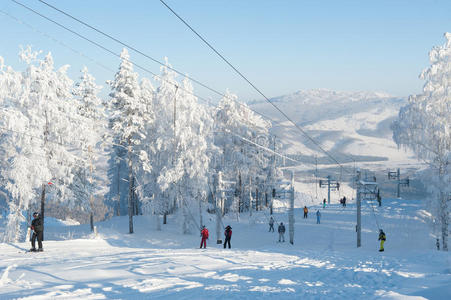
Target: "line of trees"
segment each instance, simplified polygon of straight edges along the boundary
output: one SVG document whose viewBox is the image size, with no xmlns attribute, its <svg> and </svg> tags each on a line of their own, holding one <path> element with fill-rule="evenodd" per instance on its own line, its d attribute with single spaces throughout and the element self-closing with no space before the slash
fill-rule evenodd
<svg viewBox="0 0 451 300">
<path fill-rule="evenodd" d="M 238 104 L 236 96 L 228 92 L 216 108 L 200 103 L 193 93 L 192 83 L 186 78 L 179 79 L 166 60 L 166 66 L 162 66 L 159 75 L 151 79 L 141 78 L 134 71 L 127 50 L 123 48 L 119 68 L 112 80 L 106 82 L 110 89 L 109 97 L 103 99 L 99 95 L 101 88 L 86 67 L 74 84 L 67 74 L 68 65 L 56 69 L 50 52 L 44 56 L 28 47 L 20 51 L 20 56 L 27 69 L 18 72 L 0 60 L 0 189 L 9 196 L 7 224 L 4 241 L 17 241 L 24 235 L 26 211 L 33 207 L 48 208 L 64 207 L 68 216 L 75 218 L 81 213 L 92 220 L 105 218 L 109 214 L 129 216 L 129 232 L 133 233 L 133 216 L 144 212 L 163 217 L 163 221 L 158 220 L 158 229 L 168 214 L 180 213 L 183 232 L 188 232 L 196 226 L 192 211 L 199 206 L 201 212 L 208 208 L 216 207 L 215 191 L 226 185 L 236 191 L 231 201 L 222 202 L 222 211 L 229 210 L 241 212 L 259 208 L 266 196 L 266 205 L 282 174 L 277 170 L 275 157 L 269 152 L 261 150 L 245 140 L 249 140 L 269 148 L 275 147 L 268 131 L 272 125 L 254 113 L 244 104 Z M 213 175 L 220 173 L 223 182 L 213 181 Z M 155 89 L 153 82 L 159 84 Z"/>
</svg>

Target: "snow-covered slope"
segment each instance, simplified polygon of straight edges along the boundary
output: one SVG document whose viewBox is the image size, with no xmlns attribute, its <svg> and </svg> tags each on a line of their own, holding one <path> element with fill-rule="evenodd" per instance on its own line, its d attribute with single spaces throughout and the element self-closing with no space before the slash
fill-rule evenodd
<svg viewBox="0 0 451 300">
<path fill-rule="evenodd" d="M 169 223 L 157 232 L 151 216 L 135 217 L 135 234 L 127 234 L 128 217 L 115 217 L 106 222 L 98 223 L 99 235 L 96 239 L 89 234 L 89 225 L 69 226 L 48 226 L 44 243 L 45 253 L 23 253 L 30 243 L 0 244 L 0 299 L 252 299 L 412 299 L 448 299 L 451 292 L 451 262 L 449 253 L 434 250 L 435 245 L 427 224 L 428 216 L 421 201 L 384 200 L 383 207 L 372 208 L 369 202 L 362 207 L 362 248 L 356 249 L 355 206 L 351 202 L 346 209 L 334 204 L 322 210 L 319 206 L 310 206 L 309 219 L 302 219 L 300 208 L 295 211 L 296 222 L 293 246 L 288 243 L 288 232 L 285 236 L 287 243 L 277 243 L 278 233 L 268 232 L 268 216 L 266 212 L 255 212 L 251 218 L 243 214 L 239 223 L 234 216 L 225 217 L 224 223 L 233 227 L 232 249 L 223 249 L 221 245 L 217 245 L 213 215 L 203 215 L 211 234 L 206 251 L 198 249 L 200 238 L 198 233 L 182 235 L 174 217 L 170 216 Z M 387 234 L 386 252 L 378 252 L 378 230 L 374 215 Z M 274 215 L 276 222 L 288 223 L 286 210 L 280 207 Z M 315 212 L 319 208 L 322 214 L 321 224 L 316 224 Z M 60 237 L 79 238 L 69 240 Z"/>
<path fill-rule="evenodd" d="M 394 97 L 384 93 L 376 92 L 348 92 L 320 89 L 314 90 L 299 91 L 295 93 L 270 99 L 324 149 L 334 156 L 346 169 L 345 171 L 339 169 L 335 163 L 321 151 L 317 145 L 307 138 L 289 122 L 277 110 L 264 100 L 249 103 L 253 109 L 275 120 L 273 124 L 272 133 L 280 138 L 279 143 L 283 152 L 294 155 L 305 164 L 296 170 L 302 175 L 311 174 L 315 167 L 315 156 L 318 156 L 318 166 L 320 177 L 331 175 L 338 179 L 346 177 L 348 181 L 355 167 L 371 170 L 379 178 L 387 176 L 387 169 L 401 168 L 402 176 L 412 175 L 416 170 L 422 167 L 410 152 L 398 148 L 392 139 L 391 124 L 398 114 L 399 108 L 408 102 L 405 98 Z"/>
<path fill-rule="evenodd" d="M 292 94 L 270 99 L 275 104 L 327 150 L 341 158 L 350 158 L 339 154 L 352 155 L 357 161 L 361 157 L 374 157 L 366 160 L 400 160 L 405 158 L 406 154 L 397 151 L 397 147 L 392 140 L 391 123 L 397 115 L 400 107 L 406 103 L 405 99 L 390 96 L 386 94 L 373 92 L 340 92 L 321 89 L 317 90 L 299 91 Z M 314 154 L 321 156 L 325 155 L 298 131 L 294 130 L 292 125 L 266 101 L 255 101 L 250 104 L 252 108 L 276 120 L 273 133 L 282 138 L 287 145 L 285 150 L 292 154 L 300 153 L 305 155 Z"/>
</svg>

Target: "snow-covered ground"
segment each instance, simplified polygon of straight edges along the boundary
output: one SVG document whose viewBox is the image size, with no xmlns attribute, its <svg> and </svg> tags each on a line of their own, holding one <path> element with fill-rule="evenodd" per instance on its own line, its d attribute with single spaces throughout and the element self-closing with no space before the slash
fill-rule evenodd
<svg viewBox="0 0 451 300">
<path fill-rule="evenodd" d="M 239 223 L 235 217 L 226 217 L 224 223 L 233 227 L 232 250 L 215 244 L 214 216 L 203 216 L 211 232 L 207 250 L 198 249 L 200 241 L 199 234 L 182 235 L 173 217 L 160 231 L 155 231 L 154 220 L 147 216 L 135 217 L 135 234 L 127 234 L 127 217 L 116 217 L 109 221 L 97 224 L 99 234 L 95 238 L 88 233 L 88 225 L 48 224 L 46 230 L 45 253 L 24 253 L 30 243 L 0 244 L 0 299 L 20 298 L 27 299 L 254 299 L 424 299 L 451 299 L 451 255 L 434 250 L 435 243 L 427 224 L 427 215 L 420 201 L 384 200 L 383 208 L 372 207 L 370 203 L 363 204 L 362 248 L 356 249 L 355 207 L 352 203 L 345 208 L 334 204 L 322 210 L 321 224 L 316 224 L 314 213 L 320 206 L 310 206 L 309 218 L 303 220 L 300 209 L 296 209 L 294 245 L 288 244 L 288 232 L 285 236 L 287 243 L 277 243 L 277 233 L 268 233 L 267 212 L 254 213 L 252 217 L 242 215 Z M 386 252 L 378 252 L 378 230 L 376 219 L 387 235 Z M 275 214 L 276 221 L 287 223 L 286 213 L 282 207 Z"/>
</svg>

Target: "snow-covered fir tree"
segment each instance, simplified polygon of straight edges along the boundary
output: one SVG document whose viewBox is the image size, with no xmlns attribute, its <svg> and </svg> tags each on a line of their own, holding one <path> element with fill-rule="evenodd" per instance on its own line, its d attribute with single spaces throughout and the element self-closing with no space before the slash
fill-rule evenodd
<svg viewBox="0 0 451 300">
<path fill-rule="evenodd" d="M 151 158 L 152 164 L 152 175 L 148 182 L 149 186 L 153 192 L 153 210 L 157 216 L 164 215 L 163 223 L 166 223 L 166 215 L 175 210 L 176 206 L 175 198 L 176 194 L 175 184 L 181 179 L 182 171 L 174 169 L 175 163 L 175 154 L 174 113 L 180 95 L 175 73 L 165 66 L 161 66 L 161 76 L 154 77 L 160 84 L 155 92 L 153 108 L 156 120 L 152 128 L 149 133 L 148 143 L 153 146 L 151 150 L 153 151 Z"/>
<path fill-rule="evenodd" d="M 182 171 L 182 175 L 176 187 L 178 206 L 182 208 L 183 218 L 183 233 L 190 232 L 190 228 L 195 228 L 196 221 L 193 218 L 192 209 L 198 206 L 198 202 L 206 201 L 205 195 L 208 188 L 207 184 L 209 163 L 210 159 L 208 155 L 208 138 L 212 124 L 212 117 L 208 115 L 204 106 L 198 103 L 197 97 L 193 95 L 193 88 L 191 83 L 188 78 L 184 78 L 180 91 L 180 95 L 176 111 L 177 111 L 175 122 L 175 163 L 174 170 L 178 171 Z"/>
<path fill-rule="evenodd" d="M 420 78 L 426 81 L 421 94 L 410 96 L 407 105 L 400 109 L 398 120 L 393 124 L 394 138 L 398 145 L 403 145 L 412 149 L 420 159 L 428 163 L 430 168 L 424 178 L 426 186 L 430 186 L 433 196 L 431 206 L 433 215 L 441 225 L 442 250 L 448 250 L 449 213 L 449 206 L 451 190 L 451 76 L 451 33 L 445 33 L 447 41 L 443 46 L 435 47 L 429 53 L 431 65 L 421 73 Z"/>
<path fill-rule="evenodd" d="M 216 171 L 223 171 L 225 180 L 232 180 L 236 182 L 236 193 L 239 198 L 241 210 L 253 207 L 257 203 L 252 203 L 252 198 L 261 197 L 257 192 L 266 190 L 269 165 L 270 161 L 270 153 L 257 146 L 269 147 L 269 135 L 270 123 L 264 120 L 250 109 L 243 103 L 237 103 L 237 97 L 227 91 L 225 96 L 220 102 L 216 112 L 215 121 L 215 144 L 219 150 L 219 156 L 215 158 L 214 162 Z M 257 197 L 251 197 L 252 194 Z"/>
<path fill-rule="evenodd" d="M 102 190 L 102 186 L 106 184 L 104 181 L 105 176 L 104 168 L 99 166 L 106 154 L 102 142 L 106 134 L 106 116 L 102 100 L 97 96 L 101 89 L 95 82 L 95 78 L 89 73 L 87 67 L 83 67 L 80 79 L 76 84 L 72 94 L 78 99 L 77 107 L 78 116 L 81 120 L 80 129 L 83 133 L 79 138 L 80 147 L 78 163 L 73 170 L 74 174 L 74 180 L 70 187 L 73 193 L 72 204 L 78 209 L 82 211 L 86 211 L 90 213 L 91 227 L 96 207 L 104 207 L 103 203 L 99 203 L 99 199 L 103 199 Z"/>
<path fill-rule="evenodd" d="M 23 220 L 21 211 L 28 208 L 30 204 L 38 202 L 37 192 L 40 188 L 42 202 L 46 197 L 46 190 L 47 182 L 52 181 L 54 187 L 54 198 L 64 202 L 68 184 L 72 182 L 72 169 L 76 161 L 76 154 L 69 150 L 75 146 L 79 133 L 77 123 L 69 120 L 68 115 L 74 115 L 74 102 L 70 91 L 73 82 L 66 75 L 67 65 L 57 70 L 54 69 L 53 59 L 50 53 L 42 59 L 38 59 L 38 54 L 28 47 L 20 52 L 20 56 L 28 65 L 27 69 L 18 76 L 13 76 L 15 82 L 9 84 L 8 96 L 4 105 L 7 109 L 4 120 L 10 132 L 2 141 L 2 147 L 5 151 L 5 160 L 10 166 L 2 170 L 2 176 L 7 182 L 5 187 L 12 196 L 10 214 L 15 214 L 9 218 L 8 229 L 14 231 L 14 237 L 10 234 L 5 235 L 11 240 L 17 240 L 22 232 L 16 230 L 18 222 Z M 41 205 L 41 212 L 44 217 L 44 206 Z"/>
<path fill-rule="evenodd" d="M 138 74 L 133 71 L 133 66 L 129 59 L 128 51 L 124 48 L 120 55 L 121 59 L 121 63 L 118 71 L 115 75 L 115 79 L 109 82 L 112 92 L 110 93 L 111 101 L 110 111 L 111 117 L 110 125 L 113 132 L 114 140 L 118 147 L 125 151 L 125 155 L 119 156 L 116 152 L 117 158 L 115 162 L 118 163 L 119 159 L 125 159 L 127 163 L 128 181 L 128 201 L 129 231 L 133 234 L 133 215 L 135 212 L 134 204 L 136 180 L 135 174 L 142 168 L 147 171 L 151 169 L 147 153 L 143 148 L 142 142 L 146 136 L 146 124 L 152 121 L 145 113 L 145 106 L 140 95 L 141 91 L 138 81 Z"/>
</svg>

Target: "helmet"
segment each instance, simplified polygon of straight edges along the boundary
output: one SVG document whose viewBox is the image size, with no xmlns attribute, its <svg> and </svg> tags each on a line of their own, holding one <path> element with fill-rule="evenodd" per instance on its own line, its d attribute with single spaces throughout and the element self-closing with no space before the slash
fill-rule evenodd
<svg viewBox="0 0 451 300">
<path fill-rule="evenodd" d="M 34 212 L 33 215 L 33 217 L 38 217 L 39 215 L 39 213 L 38 212 Z"/>
</svg>

